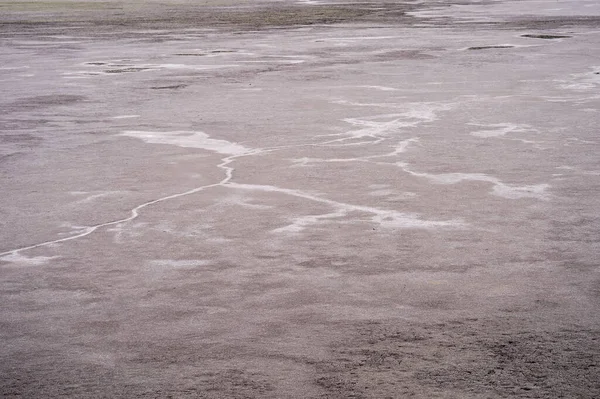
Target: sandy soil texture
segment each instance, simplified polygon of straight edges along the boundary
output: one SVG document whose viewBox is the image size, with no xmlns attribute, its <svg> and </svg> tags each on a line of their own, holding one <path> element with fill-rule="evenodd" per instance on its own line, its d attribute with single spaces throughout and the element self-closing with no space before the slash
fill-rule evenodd
<svg viewBox="0 0 600 399">
<path fill-rule="evenodd" d="M 224 0 L 188 1 L 64 1 L 0 1 L 0 335 L 0 397 L 22 398 L 600 398 L 600 137 L 600 6 L 593 0 L 419 1 Z"/>
</svg>

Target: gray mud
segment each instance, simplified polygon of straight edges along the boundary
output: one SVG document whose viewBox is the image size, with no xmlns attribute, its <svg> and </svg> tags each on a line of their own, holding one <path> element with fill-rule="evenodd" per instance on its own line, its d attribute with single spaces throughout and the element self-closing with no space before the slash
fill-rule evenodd
<svg viewBox="0 0 600 399">
<path fill-rule="evenodd" d="M 135 1 L 0 1 L 0 225 L 0 396 L 11 398 L 600 398 L 600 232 L 599 91 L 600 6 L 591 0 L 539 1 L 384 2 L 274 1 L 226 0 L 141 2 Z"/>
</svg>

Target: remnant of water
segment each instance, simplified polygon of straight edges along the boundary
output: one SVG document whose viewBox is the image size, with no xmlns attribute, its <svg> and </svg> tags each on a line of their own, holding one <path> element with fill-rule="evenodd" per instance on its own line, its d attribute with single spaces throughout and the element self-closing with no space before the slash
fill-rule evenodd
<svg viewBox="0 0 600 399">
<path fill-rule="evenodd" d="M 151 69 L 150 68 L 138 67 L 127 67 L 129 68 L 115 69 L 106 70 L 103 72 L 113 74 L 122 73 L 126 73 L 139 72 L 147 70 Z"/>
<path fill-rule="evenodd" d="M 559 35 L 539 34 L 523 34 L 525 35 L 521 35 L 521 37 L 531 38 L 544 39 L 556 39 L 569 38 L 572 36 L 564 35 Z"/>
<path fill-rule="evenodd" d="M 183 84 L 176 84 L 178 85 L 160 86 L 155 86 L 150 88 L 153 89 L 158 90 L 169 89 L 179 89 L 187 87 L 189 85 Z"/>
<path fill-rule="evenodd" d="M 479 46 L 469 47 L 468 50 L 477 50 L 496 49 L 501 49 L 514 48 L 514 46 L 510 45 L 493 45 L 489 46 Z"/>
</svg>

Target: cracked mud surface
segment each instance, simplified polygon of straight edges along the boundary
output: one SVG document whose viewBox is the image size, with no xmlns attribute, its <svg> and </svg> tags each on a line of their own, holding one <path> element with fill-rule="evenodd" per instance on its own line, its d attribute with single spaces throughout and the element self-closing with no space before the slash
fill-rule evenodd
<svg viewBox="0 0 600 399">
<path fill-rule="evenodd" d="M 598 367 L 600 363 L 599 188 L 598 140 L 600 69 L 596 56 L 600 7 L 592 0 L 547 1 L 427 2 L 367 2 L 209 0 L 195 4 L 184 1 L 142 2 L 20 1 L 0 3 L 0 81 L 6 94 L 0 99 L 0 332 L 0 397 L 29 398 L 591 398 L 599 397 Z"/>
</svg>

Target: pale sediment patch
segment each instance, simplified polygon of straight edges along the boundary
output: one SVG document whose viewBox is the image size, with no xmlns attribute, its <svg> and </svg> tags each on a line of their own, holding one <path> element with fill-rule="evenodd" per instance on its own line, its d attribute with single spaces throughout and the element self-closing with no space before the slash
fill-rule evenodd
<svg viewBox="0 0 600 399">
<path fill-rule="evenodd" d="M 306 61 L 302 59 L 293 60 L 287 59 L 268 59 L 264 60 L 245 60 L 239 61 L 237 62 L 249 64 L 255 63 L 262 64 L 266 63 L 281 64 L 289 64 L 291 65 L 305 63 Z"/>
<path fill-rule="evenodd" d="M 76 196 L 86 195 L 86 197 L 75 202 L 75 204 L 81 204 L 93 202 L 94 200 L 105 197 L 116 195 L 122 193 L 119 191 L 110 191 L 95 193 L 83 192 L 77 191 L 73 191 L 69 194 Z"/>
<path fill-rule="evenodd" d="M 377 189 L 379 190 L 375 190 L 368 193 L 370 196 L 379 197 L 384 197 L 392 195 L 396 193 L 395 190 L 389 189 Z"/>
<path fill-rule="evenodd" d="M 499 183 L 493 187 L 493 193 L 498 196 L 509 199 L 532 198 L 543 200 L 548 200 L 548 195 L 546 191 L 550 186 L 549 184 L 543 184 L 523 186 L 512 186 Z"/>
<path fill-rule="evenodd" d="M 548 200 L 549 196 L 547 190 L 551 186 L 548 184 L 526 185 L 525 186 L 509 185 L 504 183 L 498 178 L 481 173 L 453 173 L 433 174 L 421 172 L 415 172 L 409 169 L 407 164 L 400 162 L 396 164 L 406 172 L 414 176 L 426 178 L 434 183 L 447 185 L 459 183 L 463 181 L 475 181 L 488 182 L 493 184 L 492 194 L 509 199 L 532 198 L 542 200 Z"/>
<path fill-rule="evenodd" d="M 251 198 L 248 198 L 244 196 L 238 195 L 232 195 L 220 201 L 219 200 L 219 205 L 231 205 L 238 206 L 249 209 L 263 210 L 272 209 L 274 206 L 262 204 L 258 204 L 250 202 Z"/>
<path fill-rule="evenodd" d="M 311 164 L 322 163 L 340 163 L 355 162 L 359 162 L 366 161 L 362 158 L 331 158 L 327 159 L 315 158 L 304 157 L 302 158 L 290 159 L 293 164 L 291 167 L 305 167 Z"/>
<path fill-rule="evenodd" d="M 293 165 L 290 167 L 305 167 L 315 163 L 333 163 L 356 162 L 366 162 L 376 164 L 382 164 L 379 162 L 373 161 L 373 159 L 380 158 L 391 157 L 396 156 L 407 151 L 408 148 L 411 144 L 419 142 L 419 138 L 412 138 L 401 141 L 396 145 L 394 147 L 393 151 L 383 154 L 359 157 L 347 158 L 311 158 L 307 157 L 292 159 Z M 350 143 L 353 144 L 371 144 L 378 143 L 375 141 L 373 142 Z M 326 142 L 325 145 L 337 141 L 344 141 L 342 139 Z M 350 144 L 341 144 L 345 146 Z M 353 137 L 349 137 L 348 140 Z"/>
<path fill-rule="evenodd" d="M 149 283 L 152 283 L 156 282 L 161 283 L 166 279 L 176 276 L 178 271 L 182 271 L 183 272 L 196 269 L 210 264 L 212 262 L 205 260 L 187 259 L 183 260 L 165 259 L 148 260 L 139 270 L 138 279 L 142 279 Z"/>
<path fill-rule="evenodd" d="M 224 140 L 211 138 L 208 134 L 198 131 L 174 131 L 160 132 L 138 131 L 124 131 L 121 135 L 140 139 L 147 143 L 156 144 L 163 144 L 179 146 L 180 147 L 204 149 L 222 154 L 233 155 L 241 155 L 250 153 L 252 150 L 238 144 Z"/>
<path fill-rule="evenodd" d="M 152 269 L 162 270 L 175 269 L 192 269 L 198 267 L 204 266 L 210 264 L 211 262 L 207 260 L 200 260 L 194 259 L 184 260 L 162 259 L 156 259 L 148 262 L 148 266 Z"/>
<path fill-rule="evenodd" d="M 585 105 L 591 102 L 594 102 L 600 99 L 600 95 L 596 94 L 591 95 L 573 96 L 542 96 L 543 99 L 548 102 L 559 103 L 566 103 L 571 102 L 577 105 Z M 580 111 L 594 112 L 598 112 L 598 110 L 594 108 L 587 108 Z M 578 90 L 583 93 L 588 89 Z"/>
<path fill-rule="evenodd" d="M 465 223 L 461 220 L 457 219 L 441 221 L 431 220 L 425 220 L 421 219 L 420 215 L 415 213 L 404 213 L 395 211 L 381 210 L 377 210 L 371 220 L 383 228 L 400 229 L 422 229 L 445 228 L 460 228 L 465 227 Z"/>
<path fill-rule="evenodd" d="M 225 174 L 224 178 L 219 182 L 200 186 L 181 192 L 165 196 L 145 202 L 131 209 L 129 216 L 119 219 L 86 227 L 67 237 L 42 242 L 6 251 L 0 253 L 0 257 L 17 255 L 21 252 L 41 247 L 49 246 L 81 238 L 90 235 L 100 228 L 111 227 L 119 227 L 136 219 L 139 215 L 141 210 L 152 205 L 197 193 L 212 188 L 222 186 L 232 178 L 233 168 L 228 165 L 238 157 L 258 154 L 263 150 L 250 150 L 242 146 L 223 140 L 211 139 L 204 132 L 170 132 L 162 133 L 131 131 L 122 133 L 121 135 L 140 138 L 147 142 L 151 143 L 177 145 L 186 147 L 200 148 L 229 155 L 221 159 L 217 167 L 223 170 Z"/>
<path fill-rule="evenodd" d="M 372 184 L 367 187 L 375 190 L 384 189 L 391 187 L 390 184 Z"/>
<path fill-rule="evenodd" d="M 296 0 L 297 5 L 298 4 L 305 5 L 318 5 L 327 4 L 326 2 L 313 0 Z"/>
<path fill-rule="evenodd" d="M 582 73 L 571 74 L 569 80 L 558 80 L 562 89 L 577 91 L 586 91 L 594 89 L 600 85 L 600 66 L 593 66 L 591 71 Z"/>
<path fill-rule="evenodd" d="M 212 237 L 205 239 L 205 242 L 209 243 L 222 244 L 226 244 L 230 243 L 234 241 L 233 239 L 222 237 Z"/>
<path fill-rule="evenodd" d="M 399 132 L 406 128 L 412 128 L 424 123 L 432 122 L 438 119 L 437 113 L 441 111 L 446 111 L 451 109 L 455 105 L 442 103 L 422 103 L 400 104 L 395 103 L 383 104 L 369 104 L 349 102 L 345 100 L 332 100 L 333 103 L 355 106 L 381 106 L 403 110 L 403 112 L 375 115 L 370 117 L 356 118 L 346 118 L 342 120 L 358 129 L 348 131 L 341 133 L 330 134 L 316 137 L 341 137 L 319 144 L 328 145 L 357 139 L 368 138 L 373 139 L 374 143 L 381 142 L 384 138 Z M 370 144 L 362 141 L 358 144 Z"/>
<path fill-rule="evenodd" d="M 397 108 L 405 111 L 397 115 L 397 117 L 407 119 L 413 119 L 422 122 L 432 122 L 438 119 L 438 113 L 451 110 L 458 103 L 421 102 L 421 103 L 398 104 Z"/>
<path fill-rule="evenodd" d="M 211 65 L 198 65 L 176 64 L 157 64 L 155 65 L 153 64 L 148 67 L 151 69 L 168 69 L 183 70 L 187 69 L 192 70 L 205 70 L 227 68 L 240 66 L 235 64 Z"/>
<path fill-rule="evenodd" d="M 414 176 L 422 177 L 426 178 L 431 181 L 438 184 L 455 184 L 459 183 L 463 181 L 482 181 L 494 183 L 498 183 L 498 179 L 488 175 L 479 173 L 455 173 L 433 174 L 409 171 L 407 169 L 403 169 L 408 172 Z"/>
<path fill-rule="evenodd" d="M 360 85 L 355 87 L 364 88 L 382 91 L 398 91 L 399 89 L 391 87 L 375 85 Z"/>
<path fill-rule="evenodd" d="M 595 175 L 598 171 L 593 170 L 589 171 L 586 171 L 581 169 L 577 167 L 566 165 L 562 165 L 554 168 L 561 171 L 569 172 L 572 174 L 578 174 L 576 173 L 586 174 L 590 174 Z M 556 175 L 565 175 L 562 173 L 558 174 Z"/>
<path fill-rule="evenodd" d="M 14 67 L 0 67 L 0 71 L 6 71 L 15 70 L 28 69 L 31 67 L 29 66 L 18 66 Z"/>
<path fill-rule="evenodd" d="M 598 143 L 594 141 L 581 139 L 576 137 L 571 137 L 566 139 L 567 141 L 568 142 L 582 144 L 598 144 Z"/>
<path fill-rule="evenodd" d="M 493 124 L 489 124 L 469 123 L 469 125 L 486 127 L 489 129 L 475 131 L 470 133 L 472 136 L 484 138 L 498 137 L 503 136 L 510 133 L 524 133 L 535 132 L 536 130 L 525 124 L 503 123 Z"/>
<path fill-rule="evenodd" d="M 357 127 L 361 127 L 360 129 L 349 131 L 344 134 L 354 139 L 359 138 L 370 137 L 374 138 L 396 132 L 398 132 L 400 128 L 412 126 L 412 122 L 407 122 L 396 119 L 390 121 L 382 122 L 352 118 L 348 118 L 343 121 Z"/>
<path fill-rule="evenodd" d="M 416 138 L 412 138 L 401 141 L 397 144 L 392 152 L 380 155 L 370 156 L 371 157 L 366 157 L 367 159 L 383 157 L 394 156 L 398 155 L 402 153 L 406 152 L 410 145 L 419 142 L 419 138 L 414 137 Z"/>
<path fill-rule="evenodd" d="M 254 87 L 252 88 L 241 88 L 240 91 L 253 92 L 260 92 L 265 90 L 262 88 Z"/>
<path fill-rule="evenodd" d="M 328 220 L 341 218 L 347 216 L 347 211 L 343 209 L 337 209 L 336 211 L 329 213 L 322 214 L 318 215 L 310 215 L 293 218 L 291 224 L 272 230 L 273 233 L 298 233 L 302 231 L 306 228 L 312 226 L 326 224 Z"/>
<path fill-rule="evenodd" d="M 353 101 L 351 101 L 343 99 L 335 99 L 330 101 L 332 104 L 347 105 L 357 107 L 368 107 L 391 108 L 398 108 L 398 104 L 396 103 L 365 103 Z"/>
<path fill-rule="evenodd" d="M 400 193 L 395 190 L 391 189 L 377 189 L 368 193 L 369 196 L 384 198 L 389 201 L 398 201 L 410 199 L 417 197 L 417 194 L 413 192 L 400 192 Z"/>
<path fill-rule="evenodd" d="M 112 119 L 129 119 L 138 118 L 141 116 L 139 115 L 120 115 L 112 117 Z"/>
<path fill-rule="evenodd" d="M 51 260 L 57 258 L 56 256 L 33 256 L 29 257 L 18 252 L 11 252 L 0 257 L 0 261 L 4 262 L 13 263 L 26 266 L 39 266 L 47 263 Z"/>
<path fill-rule="evenodd" d="M 431 122 L 438 119 L 437 112 L 452 110 L 456 103 L 423 102 L 409 103 L 364 103 L 337 98 L 330 101 L 330 103 L 358 107 L 375 107 L 396 109 L 402 111 L 398 113 L 377 115 L 371 117 L 363 118 L 361 119 L 370 120 L 376 120 L 386 118 L 396 118 L 405 120 L 412 120 L 422 122 Z M 355 118 L 347 118 L 351 119 Z"/>
<path fill-rule="evenodd" d="M 352 212 L 359 212 L 373 215 L 371 221 L 385 228 L 409 228 L 424 229 L 444 227 L 465 227 L 463 220 L 456 219 L 441 221 L 422 220 L 419 215 L 415 213 L 406 213 L 393 210 L 386 210 L 368 206 L 356 205 L 340 202 L 324 198 L 298 190 L 282 188 L 274 186 L 264 185 L 244 184 L 228 182 L 224 186 L 239 189 L 278 193 L 289 195 L 329 205 L 333 207 L 335 211 L 330 213 L 319 215 L 312 215 L 295 218 L 290 225 L 274 230 L 294 232 L 298 232 L 312 223 L 310 222 L 322 223 L 321 219 L 328 219 L 342 217 Z M 344 222 L 354 222 L 351 219 Z"/>
</svg>

